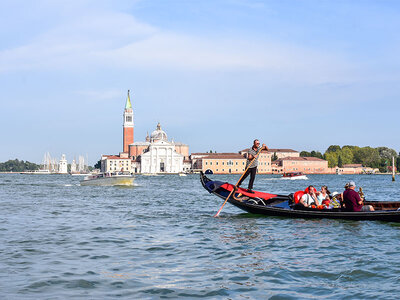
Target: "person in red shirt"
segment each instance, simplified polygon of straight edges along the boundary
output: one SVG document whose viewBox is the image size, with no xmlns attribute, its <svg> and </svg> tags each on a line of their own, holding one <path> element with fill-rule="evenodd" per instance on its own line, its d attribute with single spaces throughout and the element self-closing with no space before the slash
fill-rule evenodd
<svg viewBox="0 0 400 300">
<path fill-rule="evenodd" d="M 343 196 L 343 201 L 345 205 L 347 211 L 351 211 L 355 212 L 362 211 L 374 211 L 374 208 L 370 205 L 363 205 L 363 201 L 360 196 L 355 190 L 356 185 L 355 185 L 354 181 L 350 181 L 348 184 L 348 188 L 344 191 Z"/>
</svg>

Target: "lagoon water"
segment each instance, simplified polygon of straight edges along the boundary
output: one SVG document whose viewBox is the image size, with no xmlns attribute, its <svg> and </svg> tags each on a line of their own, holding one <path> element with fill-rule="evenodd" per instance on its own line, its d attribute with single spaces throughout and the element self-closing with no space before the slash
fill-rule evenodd
<svg viewBox="0 0 400 300">
<path fill-rule="evenodd" d="M 400 224 L 370 221 L 318 220 L 292 219 L 251 215 L 227 204 L 218 218 L 212 217 L 223 202 L 207 192 L 201 186 L 198 175 L 183 177 L 170 175 L 160 176 L 137 176 L 133 187 L 101 187 L 79 186 L 79 177 L 64 175 L 38 175 L 0 174 L 0 299 L 157 299 L 161 298 L 260 299 L 397 299 L 400 292 Z M 313 184 L 319 187 L 326 183 L 331 191 L 342 191 L 345 182 L 352 179 L 363 188 L 368 200 L 400 200 L 400 177 L 393 183 L 390 176 L 369 175 L 347 176 L 310 175 L 308 180 L 283 180 L 275 176 L 257 175 L 255 189 L 286 194 Z M 239 176 L 210 175 L 212 179 L 236 182 Z"/>
</svg>

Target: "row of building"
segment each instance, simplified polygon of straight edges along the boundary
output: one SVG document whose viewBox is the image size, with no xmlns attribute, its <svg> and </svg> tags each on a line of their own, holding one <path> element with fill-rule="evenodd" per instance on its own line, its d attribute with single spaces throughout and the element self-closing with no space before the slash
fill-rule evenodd
<svg viewBox="0 0 400 300">
<path fill-rule="evenodd" d="M 178 142 L 169 141 L 166 132 L 162 130 L 159 122 L 151 135 L 147 135 L 145 141 L 134 142 L 134 116 L 130 96 L 128 92 L 124 113 L 123 130 L 123 151 L 116 155 L 101 155 L 101 172 L 117 172 L 124 171 L 132 173 L 159 173 L 204 172 L 218 174 L 239 174 L 245 171 L 246 160 L 245 155 L 249 149 L 244 149 L 234 153 L 195 153 L 189 154 L 189 145 Z M 371 173 L 375 170 L 357 165 L 345 165 L 341 168 L 329 168 L 326 160 L 313 157 L 300 157 L 300 152 L 290 149 L 269 149 L 269 151 L 262 151 L 259 156 L 258 174 L 282 174 L 286 172 L 302 172 L 306 174 L 350 174 Z"/>
</svg>

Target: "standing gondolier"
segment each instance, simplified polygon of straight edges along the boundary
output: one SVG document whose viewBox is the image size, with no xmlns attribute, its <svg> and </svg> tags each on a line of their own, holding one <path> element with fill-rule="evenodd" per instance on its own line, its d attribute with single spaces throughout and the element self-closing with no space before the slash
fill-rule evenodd
<svg viewBox="0 0 400 300">
<path fill-rule="evenodd" d="M 258 162 L 258 157 L 257 153 L 258 153 L 263 150 L 267 150 L 268 152 L 268 148 L 264 143 L 260 148 L 260 143 L 258 139 L 253 140 L 253 146 L 248 150 L 247 157 L 246 167 L 247 171 L 246 172 L 237 185 L 238 188 L 249 174 L 250 174 L 250 178 L 248 186 L 248 192 L 252 192 L 254 182 L 257 170 Z"/>
</svg>

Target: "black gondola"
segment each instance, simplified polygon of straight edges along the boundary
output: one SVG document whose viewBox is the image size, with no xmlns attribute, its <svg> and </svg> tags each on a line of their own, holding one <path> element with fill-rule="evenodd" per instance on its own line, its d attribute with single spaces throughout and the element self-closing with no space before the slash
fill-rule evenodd
<svg viewBox="0 0 400 300">
<path fill-rule="evenodd" d="M 228 202 L 250 213 L 272 216 L 280 216 L 296 218 L 327 218 L 338 219 L 361 220 L 374 220 L 400 222 L 400 201 L 365 201 L 365 205 L 372 205 L 376 211 L 366 212 L 351 212 L 342 210 L 338 208 L 332 209 L 327 209 L 301 208 L 293 204 L 293 195 L 279 195 L 266 193 L 255 191 L 251 194 L 244 189 L 240 188 L 236 192 L 231 195 Z M 225 182 L 217 181 L 212 181 L 201 172 L 200 179 L 203 186 L 208 192 L 216 195 L 225 200 L 233 189 L 234 185 Z"/>
</svg>

